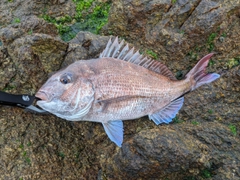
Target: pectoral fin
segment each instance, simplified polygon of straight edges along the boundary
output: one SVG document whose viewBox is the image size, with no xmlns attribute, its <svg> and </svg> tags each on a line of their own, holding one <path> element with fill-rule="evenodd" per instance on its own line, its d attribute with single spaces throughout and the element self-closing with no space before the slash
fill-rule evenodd
<svg viewBox="0 0 240 180">
<path fill-rule="evenodd" d="M 184 100 L 184 97 L 180 97 L 182 98 L 179 98 L 173 101 L 169 104 L 159 111 L 153 114 L 149 115 L 149 119 L 154 121 L 156 125 L 157 124 L 158 125 L 162 123 L 167 123 L 167 124 L 172 121 L 172 120 L 176 115 L 181 108 L 183 104 Z"/>
<path fill-rule="evenodd" d="M 121 145 L 123 141 L 123 122 L 121 120 L 118 120 L 114 121 L 110 121 L 106 123 L 102 123 L 105 130 L 105 131 L 112 142 L 113 141 L 117 146 L 121 147 Z"/>
</svg>

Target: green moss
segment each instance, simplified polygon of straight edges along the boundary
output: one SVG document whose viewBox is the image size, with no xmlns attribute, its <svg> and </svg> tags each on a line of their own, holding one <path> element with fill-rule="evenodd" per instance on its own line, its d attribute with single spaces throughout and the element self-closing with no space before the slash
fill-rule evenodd
<svg viewBox="0 0 240 180">
<path fill-rule="evenodd" d="M 25 150 L 24 149 L 24 145 L 22 144 L 20 144 L 19 147 L 22 151 L 22 156 L 25 161 L 26 162 L 28 162 L 26 163 L 30 165 L 31 164 L 31 160 L 30 159 L 27 155 L 27 151 Z M 29 146 L 28 143 L 27 146 Z"/>
<path fill-rule="evenodd" d="M 234 67 L 240 65 L 240 57 L 236 57 L 238 58 L 233 58 L 228 60 L 226 64 L 229 69 Z"/>
<path fill-rule="evenodd" d="M 75 24 L 74 28 L 78 30 L 89 31 L 98 35 L 103 26 L 107 23 L 110 6 L 110 2 L 100 2 L 93 0 L 84 1 L 80 0 L 74 0 L 74 1 L 76 4 L 76 10 L 77 14 L 75 17 L 75 18 L 78 23 Z"/>
<path fill-rule="evenodd" d="M 88 1 L 84 0 L 73 0 L 73 1 L 76 5 L 76 10 L 77 14 L 76 17 L 77 19 L 81 19 L 83 16 L 83 12 L 84 10 L 88 10 L 91 6 L 94 0 L 86 0 Z"/>
<path fill-rule="evenodd" d="M 26 157 L 25 160 L 28 164 L 31 164 L 31 161 L 29 157 Z"/>
<path fill-rule="evenodd" d="M 50 23 L 53 23 L 56 27 L 58 31 L 58 32 L 64 41 L 63 35 L 66 33 L 69 33 L 71 29 L 69 25 L 66 24 L 69 23 L 73 20 L 72 19 L 69 15 L 63 16 L 59 18 L 58 19 L 50 16 L 46 14 L 43 15 L 39 17 L 43 18 L 46 21 Z M 73 38 L 75 36 L 71 36 L 71 38 L 69 40 Z"/>
<path fill-rule="evenodd" d="M 27 154 L 27 152 L 25 150 L 23 153 L 24 158 Z"/>
<path fill-rule="evenodd" d="M 77 160 L 80 156 L 80 153 L 78 152 L 76 154 L 75 152 L 75 157 Z"/>
<path fill-rule="evenodd" d="M 214 65 L 215 63 L 215 61 L 211 59 L 210 60 L 208 64 L 208 67 L 210 67 Z"/>
<path fill-rule="evenodd" d="M 13 23 L 15 24 L 16 23 L 20 23 L 21 22 L 20 18 L 14 18 Z"/>
<path fill-rule="evenodd" d="M 72 17 L 68 16 L 70 15 L 66 15 L 64 16 L 63 16 L 57 19 L 56 22 L 58 23 L 62 23 L 62 24 L 66 23 L 70 23 L 72 21 Z"/>
<path fill-rule="evenodd" d="M 213 177 L 212 176 L 212 174 L 210 170 L 209 169 L 206 169 L 202 170 L 200 174 L 201 174 L 201 178 L 202 177 L 205 179 Z"/>
<path fill-rule="evenodd" d="M 96 0 L 73 0 L 73 1 L 76 5 L 76 15 L 73 17 L 68 16 L 68 15 L 57 18 L 54 18 L 46 14 L 47 10 L 47 9 L 44 10 L 43 15 L 39 16 L 41 17 L 45 20 L 50 23 L 52 23 L 56 26 L 61 37 L 63 41 L 68 41 L 75 37 L 78 32 L 81 31 L 89 31 L 98 35 L 103 26 L 107 23 L 110 6 L 110 2 L 100 2 Z"/>
<path fill-rule="evenodd" d="M 190 51 L 188 54 L 189 57 L 190 55 L 190 59 L 194 61 L 196 61 L 198 57 L 198 54 L 194 51 Z"/>
<path fill-rule="evenodd" d="M 237 129 L 235 125 L 230 124 L 229 127 L 230 130 L 235 137 L 237 134 Z"/>
<path fill-rule="evenodd" d="M 180 120 L 176 115 L 175 119 L 174 117 L 172 121 L 175 123 L 182 123 L 183 121 L 184 120 Z"/>
<path fill-rule="evenodd" d="M 62 152 L 59 152 L 58 155 L 59 157 L 64 158 L 65 156 L 66 155 Z"/>
<path fill-rule="evenodd" d="M 211 109 L 209 109 L 208 112 L 209 114 L 213 114 L 213 110 Z"/>
<path fill-rule="evenodd" d="M 192 124 L 195 125 L 199 125 L 199 122 L 195 121 L 192 121 Z"/>
<path fill-rule="evenodd" d="M 146 53 L 147 54 L 152 58 L 154 59 L 158 59 L 158 55 L 154 52 L 151 50 L 147 50 Z"/>
<path fill-rule="evenodd" d="M 177 71 L 175 77 L 179 80 L 183 79 L 184 78 L 184 74 L 183 74 L 182 70 L 178 70 L 180 71 Z"/>
<path fill-rule="evenodd" d="M 225 33 L 226 32 L 222 33 L 221 37 L 226 37 L 228 35 Z"/>
<path fill-rule="evenodd" d="M 207 41 L 208 49 L 209 52 L 212 52 L 214 48 L 214 43 L 213 42 L 217 35 L 217 33 L 211 33 L 210 36 L 209 36 Z"/>
<path fill-rule="evenodd" d="M 16 88 L 17 87 L 9 84 L 2 90 L 6 92 L 7 91 L 12 90 Z"/>
<path fill-rule="evenodd" d="M 27 34 L 32 35 L 33 31 L 32 29 L 27 32 L 29 33 Z"/>
<path fill-rule="evenodd" d="M 3 89 L 3 91 L 9 91 L 17 88 L 16 87 L 16 86 L 14 82 L 15 81 L 15 77 L 12 77 L 9 81 L 8 85 L 7 83 L 6 85 Z"/>
<path fill-rule="evenodd" d="M 184 30 L 180 30 L 179 34 L 180 33 L 181 34 L 185 34 Z"/>
<path fill-rule="evenodd" d="M 23 146 L 25 145 L 21 144 L 20 143 L 19 148 L 23 149 L 25 147 Z"/>
</svg>

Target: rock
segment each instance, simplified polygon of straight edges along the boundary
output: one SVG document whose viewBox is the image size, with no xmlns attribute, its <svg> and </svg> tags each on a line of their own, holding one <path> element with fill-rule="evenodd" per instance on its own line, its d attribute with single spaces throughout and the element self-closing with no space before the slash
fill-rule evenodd
<svg viewBox="0 0 240 180">
<path fill-rule="evenodd" d="M 171 1 L 159 1 L 129 0 L 115 0 L 110 11 L 108 23 L 103 31 L 105 35 L 111 34 L 123 37 L 136 46 L 140 46 L 153 51 L 158 55 L 160 60 L 164 62 L 173 70 L 178 71 L 186 68 L 186 64 L 189 66 L 193 66 L 197 60 L 209 52 L 214 51 L 219 53 L 223 51 L 218 48 L 219 43 L 224 52 L 231 52 L 231 57 L 236 57 L 240 54 L 238 49 L 233 47 L 239 47 L 240 37 L 237 35 L 239 26 L 238 24 L 240 3 L 238 0 L 231 1 L 231 3 L 223 0 L 217 2 L 213 1 L 203 1 L 196 0 L 192 1 L 186 0 L 179 0 L 174 3 Z M 217 39 L 225 35 L 227 40 L 222 43 L 218 42 Z M 221 63 L 226 64 L 228 60 L 223 60 Z M 221 67 L 220 63 L 216 62 L 216 66 Z"/>
<path fill-rule="evenodd" d="M 17 24 L 11 24 L 6 27 L 7 28 L 2 28 L 0 32 L 1 39 L 4 44 L 7 45 L 13 41 L 14 40 L 20 37 L 25 34 L 31 35 L 34 33 L 39 33 L 48 34 L 55 37 L 58 35 L 56 27 L 52 24 L 48 23 L 42 19 L 40 19 L 35 16 L 26 16 L 22 18 L 22 22 L 21 22 Z"/>
<path fill-rule="evenodd" d="M 56 36 L 56 28 L 43 21 L 35 17 L 26 18 L 22 23 L 17 26 L 10 25 L 0 30 L 0 37 L 3 43 L 2 51 L 4 55 L 4 59 L 0 73 L 5 81 L 1 83 L 0 89 L 15 90 L 12 92 L 25 93 L 31 93 L 36 91 L 39 86 L 39 82 L 43 83 L 46 79 L 46 74 L 55 71 L 59 69 L 61 65 L 67 49 L 67 44 L 63 42 L 58 38 L 52 37 L 53 36 Z M 51 36 L 46 34 L 40 34 L 43 32 L 48 33 L 43 28 L 49 27 L 50 32 Z M 28 33 L 29 27 L 33 28 L 30 34 Z M 42 26 L 45 24 L 47 26 Z"/>
<path fill-rule="evenodd" d="M 105 47 L 109 38 L 110 37 L 104 36 L 94 35 L 94 34 L 87 32 L 79 32 L 74 39 L 73 39 L 69 42 L 68 53 L 62 65 L 62 67 L 65 67 L 78 60 L 84 60 L 92 58 L 97 58 L 102 51 Z"/>
<path fill-rule="evenodd" d="M 163 126 L 158 128 L 142 130 L 124 143 L 122 148 L 115 152 L 113 156 L 106 155 L 106 157 L 103 157 L 101 163 L 104 168 L 105 176 L 108 179 L 161 179 L 183 179 L 187 177 L 199 175 L 204 169 L 208 169 L 213 174 L 217 174 L 221 171 L 223 179 L 226 179 L 229 168 L 234 173 L 229 177 L 233 179 L 239 175 L 235 172 L 239 172 L 239 167 L 237 167 L 237 162 L 239 162 L 239 153 L 237 153 L 240 149 L 238 145 L 240 141 L 232 136 L 230 131 L 224 126 L 218 123 L 204 123 L 200 126 L 188 125 L 179 125 Z M 228 149 L 234 149 L 235 154 L 229 155 L 232 154 L 225 150 Z M 224 172 L 220 167 L 227 167 L 228 170 Z M 231 160 L 235 162 L 235 164 L 230 164 Z M 220 176 L 213 177 L 216 179 Z"/>
<path fill-rule="evenodd" d="M 37 16 L 46 14 L 52 17 L 56 17 L 68 15 L 70 16 L 74 16 L 75 12 L 75 4 L 70 0 L 64 0 L 66 1 L 60 0 L 43 1 L 35 0 L 16 0 L 10 1 L 5 0 L 7 1 L 1 1 L 0 4 L 0 13 L 1 11 L 0 18 L 0 27 L 3 26 L 7 25 L 11 23 L 14 23 L 14 19 L 18 18 L 22 20 L 21 18 L 27 16 L 35 15 Z"/>
<path fill-rule="evenodd" d="M 178 118 L 184 120 L 191 119 L 199 122 L 206 121 L 217 121 L 227 125 L 231 123 L 238 123 L 240 116 L 240 108 L 238 99 L 240 98 L 240 85 L 239 87 L 240 79 L 240 66 L 237 66 L 226 72 L 221 72 L 221 78 L 217 81 L 211 85 L 201 87 L 196 91 L 192 92 L 185 96 L 185 104 L 182 110 L 182 114 Z M 201 111 L 198 110 L 201 109 Z"/>
<path fill-rule="evenodd" d="M 112 33 L 127 40 L 143 50 L 151 50 L 177 74 L 182 77 L 197 61 L 212 49 L 216 53 L 208 67 L 208 71 L 215 71 L 221 74 L 221 78 L 212 84 L 204 86 L 186 95 L 183 107 L 172 124 L 157 126 L 145 116 L 137 120 L 124 122 L 124 140 L 122 148 L 118 147 L 108 139 L 101 124 L 90 122 L 80 122 L 72 123 L 58 118 L 52 115 L 46 115 L 32 114 L 21 109 L 12 107 L 0 106 L 0 163 L 0 179 L 145 179 L 202 179 L 207 178 L 215 180 L 223 179 L 230 180 L 240 179 L 239 159 L 240 155 L 239 123 L 240 115 L 239 103 L 240 93 L 239 26 L 239 2 L 234 0 L 230 3 L 226 1 L 197 1 L 179 0 L 174 3 L 171 1 L 115 0 L 112 6 L 109 21 L 103 32 L 107 35 Z M 79 32 L 76 37 L 67 43 L 60 40 L 55 27 L 34 15 L 40 15 L 46 6 L 46 14 L 58 17 L 64 14 L 74 14 L 74 8 L 68 9 L 73 6 L 72 1 L 55 0 L 47 2 L 18 0 L 11 2 L 0 2 L 0 40 L 0 72 L 1 78 L 0 89 L 13 93 L 27 93 L 34 94 L 45 81 L 51 73 L 65 67 L 76 60 L 96 58 L 104 48 L 110 36 L 100 36 L 85 32 Z M 11 23 L 16 16 L 21 20 L 17 23 Z"/>
</svg>

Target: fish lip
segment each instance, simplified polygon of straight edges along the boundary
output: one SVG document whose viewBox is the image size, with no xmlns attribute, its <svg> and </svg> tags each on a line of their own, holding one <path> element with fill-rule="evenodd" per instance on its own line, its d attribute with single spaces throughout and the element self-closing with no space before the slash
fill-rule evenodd
<svg viewBox="0 0 240 180">
<path fill-rule="evenodd" d="M 38 91 L 35 95 L 36 98 L 40 99 L 40 101 L 44 101 L 49 102 L 51 99 L 47 93 L 43 91 Z"/>
</svg>

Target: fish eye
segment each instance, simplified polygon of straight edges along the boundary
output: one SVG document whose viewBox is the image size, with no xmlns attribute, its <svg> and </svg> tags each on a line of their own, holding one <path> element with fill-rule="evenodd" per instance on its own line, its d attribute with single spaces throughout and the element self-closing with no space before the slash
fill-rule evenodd
<svg viewBox="0 0 240 180">
<path fill-rule="evenodd" d="M 71 82 L 72 80 L 72 79 L 71 75 L 67 74 L 65 74 L 60 78 L 60 82 L 63 84 L 67 84 Z"/>
</svg>

